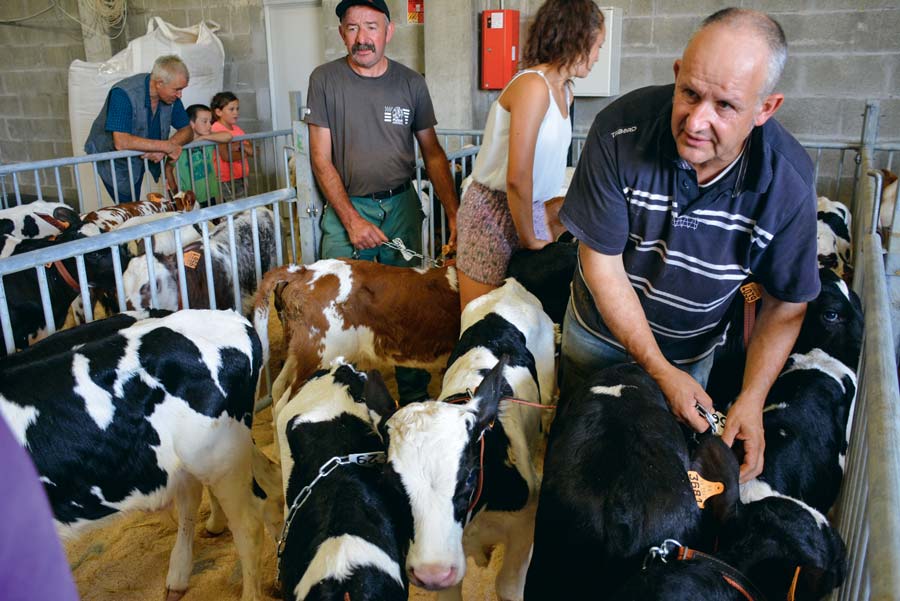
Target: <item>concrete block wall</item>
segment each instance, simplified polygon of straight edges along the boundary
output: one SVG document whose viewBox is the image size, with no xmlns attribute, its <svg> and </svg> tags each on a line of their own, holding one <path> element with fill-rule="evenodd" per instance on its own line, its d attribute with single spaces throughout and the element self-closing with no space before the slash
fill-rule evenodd
<svg viewBox="0 0 900 601">
<path fill-rule="evenodd" d="M 623 93 L 643 86 L 673 82 L 672 66 L 690 35 L 704 17 L 721 8 L 734 4 L 768 11 L 780 21 L 789 40 L 790 57 L 781 86 L 788 98 L 778 117 L 793 133 L 807 140 L 858 140 L 866 98 L 881 101 L 881 140 L 900 141 L 900 6 L 893 0 L 740 0 L 733 2 L 706 0 L 612 0 L 602 3 L 623 9 L 621 88 Z M 469 31 L 477 31 L 477 12 L 499 5 L 489 0 L 429 0 L 426 18 L 426 73 L 442 127 L 481 128 L 496 93 L 478 90 L 478 43 L 452 46 L 454 40 L 470 38 Z M 468 62 L 468 68 L 455 67 L 457 72 L 470 75 L 469 82 L 447 81 L 440 70 L 435 74 L 430 65 L 442 67 L 439 51 L 433 49 L 462 48 L 456 55 L 459 61 Z M 586 132 L 597 113 L 613 99 L 578 98 L 575 111 L 575 131 Z M 542 0 L 507 0 L 503 7 L 521 11 L 521 40 Z M 431 27 L 438 13 L 441 25 Z"/>
<path fill-rule="evenodd" d="M 0 24 L 0 150 L 0 163 L 31 161 L 71 155 L 70 133 L 68 117 L 67 74 L 72 60 L 85 58 L 81 27 L 56 9 L 30 19 L 16 24 Z M 0 3 L 0 21 L 12 20 L 36 14 L 49 6 L 47 0 L 6 0 Z M 43 196 L 51 200 L 58 199 L 55 177 L 41 180 Z M 20 189 L 26 196 L 37 194 L 33 174 L 29 173 L 20 180 Z M 74 190 L 74 176 L 64 169 L 60 175 L 64 197 Z M 61 0 L 61 6 L 71 14 L 78 15 L 77 0 Z M 4 182 L 8 194 L 12 189 L 12 180 Z"/>
</svg>

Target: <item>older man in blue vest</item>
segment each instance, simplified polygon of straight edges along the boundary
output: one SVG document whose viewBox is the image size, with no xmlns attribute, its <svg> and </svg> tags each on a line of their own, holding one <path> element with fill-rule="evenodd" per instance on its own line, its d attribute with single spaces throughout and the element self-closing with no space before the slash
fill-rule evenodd
<svg viewBox="0 0 900 601">
<path fill-rule="evenodd" d="M 121 80 L 112 87 L 101 111 L 94 122 L 85 145 L 85 151 L 90 154 L 122 150 L 144 151 L 144 156 L 115 160 L 114 174 L 108 161 L 98 162 L 98 172 L 110 196 L 120 202 L 139 200 L 144 169 L 144 158 L 149 158 L 149 171 L 158 182 L 161 170 L 159 164 L 166 156 L 175 161 L 181 153 L 183 145 L 192 141 L 193 135 L 188 116 L 181 101 L 182 91 L 189 83 L 189 72 L 183 61 L 176 55 L 166 55 L 156 60 L 150 73 L 137 74 Z M 177 131 L 170 139 L 169 132 L 173 126 Z"/>
</svg>

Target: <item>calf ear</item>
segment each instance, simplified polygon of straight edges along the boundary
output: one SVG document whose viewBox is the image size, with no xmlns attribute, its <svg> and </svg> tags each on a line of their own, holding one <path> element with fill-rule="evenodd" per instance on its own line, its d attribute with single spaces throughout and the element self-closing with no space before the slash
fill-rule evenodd
<svg viewBox="0 0 900 601">
<path fill-rule="evenodd" d="M 701 436 L 699 445 L 691 459 L 690 469 L 697 472 L 706 480 L 714 482 L 721 482 L 725 488 L 722 493 L 709 497 L 705 505 L 712 513 L 720 525 L 734 515 L 736 509 L 740 502 L 739 487 L 739 464 L 732 450 L 717 436 L 710 434 L 705 434 Z"/>
<path fill-rule="evenodd" d="M 477 388 L 475 396 L 479 401 L 477 412 L 477 431 L 482 431 L 493 423 L 497 415 L 499 402 L 503 393 L 503 389 L 507 384 L 503 371 L 509 363 L 509 355 L 503 355 L 498 362 L 487 374 Z"/>
<path fill-rule="evenodd" d="M 397 404 L 391 395 L 379 371 L 375 370 L 371 370 L 366 373 L 366 378 L 363 394 L 367 408 L 378 415 L 382 423 L 388 419 L 397 409 Z"/>
</svg>

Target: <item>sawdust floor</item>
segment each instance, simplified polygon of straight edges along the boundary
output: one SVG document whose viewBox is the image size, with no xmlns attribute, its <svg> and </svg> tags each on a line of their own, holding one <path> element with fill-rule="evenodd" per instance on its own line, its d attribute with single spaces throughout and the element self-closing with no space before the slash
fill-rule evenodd
<svg viewBox="0 0 900 601">
<path fill-rule="evenodd" d="M 169 555 L 174 544 L 177 529 L 174 510 L 152 513 L 137 513 L 124 516 L 109 525 L 89 532 L 66 545 L 66 551 L 79 593 L 84 601 L 161 601 L 164 597 Z M 231 534 L 227 530 L 216 538 L 207 535 L 204 525 L 209 513 L 208 501 L 205 493 L 194 537 L 193 573 L 184 601 L 217 601 L 241 598 L 241 571 Z M 464 598 L 468 601 L 496 601 L 493 582 L 502 552 L 498 548 L 488 569 L 478 568 L 470 559 L 464 585 Z M 266 534 L 263 548 L 264 562 L 261 574 L 263 586 L 263 601 L 279 599 L 273 587 L 275 576 L 275 542 Z M 265 453 L 273 457 L 271 414 L 268 408 L 257 414 L 253 430 L 254 437 Z M 436 594 L 410 586 L 410 600 L 434 599 Z"/>
<path fill-rule="evenodd" d="M 64 545 L 79 593 L 84 601 L 160 601 L 164 599 L 169 556 L 174 544 L 177 528 L 175 514 L 173 510 L 153 513 L 136 513 L 123 516 Z M 241 598 L 241 569 L 229 530 L 216 537 L 208 536 L 204 526 L 209 514 L 208 498 L 205 492 L 194 537 L 193 572 L 184 601 L 218 601 Z M 464 583 L 463 596 L 466 601 L 493 601 L 497 599 L 493 582 L 502 558 L 502 549 L 497 549 L 487 569 L 478 568 L 470 559 Z M 264 601 L 279 599 L 274 588 L 275 576 L 275 542 L 266 533 L 263 549 L 262 588 Z M 255 416 L 253 430 L 254 440 L 269 457 L 275 458 L 271 410 L 266 408 Z M 273 364 L 280 365 L 281 329 L 273 310 L 270 322 L 270 340 L 272 344 Z M 436 594 L 411 586 L 409 599 L 414 600 L 434 599 Z M 433 374 L 431 386 L 432 395 L 439 392 L 440 374 Z M 392 374 L 384 374 L 388 384 L 396 394 Z"/>
</svg>

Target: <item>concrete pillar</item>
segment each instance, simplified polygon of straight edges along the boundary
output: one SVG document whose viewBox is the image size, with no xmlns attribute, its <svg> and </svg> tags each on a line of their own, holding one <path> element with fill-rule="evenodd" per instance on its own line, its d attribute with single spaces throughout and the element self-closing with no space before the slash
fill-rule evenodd
<svg viewBox="0 0 900 601">
<path fill-rule="evenodd" d="M 86 61 L 91 62 L 103 62 L 112 57 L 112 46 L 110 38 L 105 31 L 105 27 L 90 7 L 94 0 L 78 0 L 78 6 L 82 32 Z"/>
<path fill-rule="evenodd" d="M 483 128 L 484 122 L 474 123 L 474 97 L 478 84 L 477 54 L 478 50 L 478 27 L 477 18 L 480 0 L 427 0 L 425 12 L 425 76 L 435 109 L 439 127 L 457 129 Z"/>
</svg>

